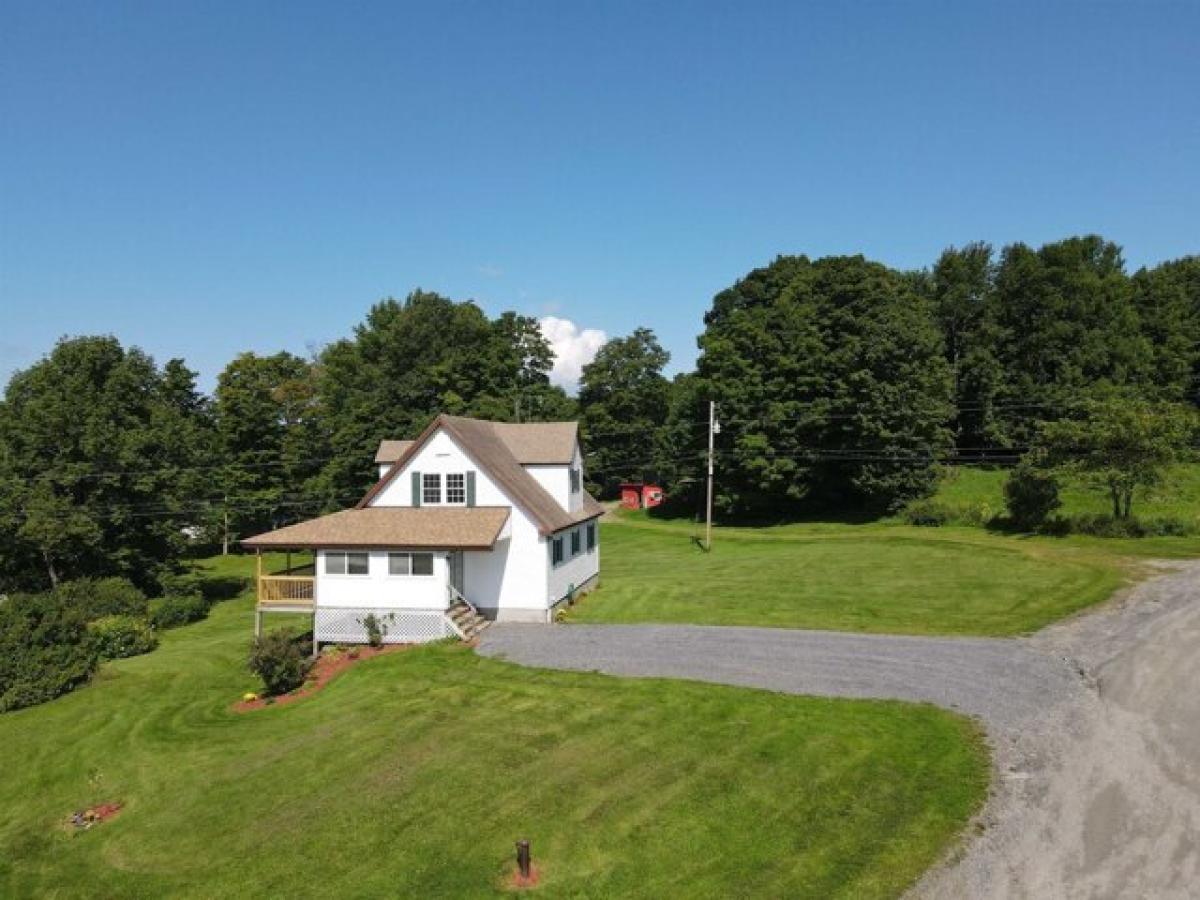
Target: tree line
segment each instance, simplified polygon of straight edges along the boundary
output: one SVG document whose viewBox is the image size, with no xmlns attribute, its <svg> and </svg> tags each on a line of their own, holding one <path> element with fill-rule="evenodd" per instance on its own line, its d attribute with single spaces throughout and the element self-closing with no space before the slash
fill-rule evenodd
<svg viewBox="0 0 1200 900">
<path fill-rule="evenodd" d="M 478 306 L 420 290 L 375 304 L 352 334 L 309 357 L 240 353 L 220 374 L 212 396 L 204 396 L 183 360 L 162 364 L 108 335 L 62 339 L 45 358 L 13 376 L 0 403 L 0 589 L 41 589 L 71 577 L 120 575 L 151 589 L 195 539 L 227 546 L 240 537 L 351 504 L 373 480 L 373 451 L 381 438 L 412 438 L 440 411 L 503 420 L 581 420 L 592 490 L 610 494 L 621 479 L 656 478 L 686 505 L 696 496 L 707 444 L 707 401 L 719 405 L 717 506 L 726 515 L 787 515 L 815 505 L 885 510 L 932 491 L 941 461 L 1015 462 L 1042 439 L 1045 423 L 1070 421 L 1106 398 L 1194 407 L 1200 385 L 1200 257 L 1187 257 L 1128 274 L 1118 246 L 1093 235 L 1033 248 L 1017 243 L 998 252 L 980 243 L 949 249 L 926 271 L 901 271 L 860 257 L 780 257 L 717 294 L 704 316 L 696 369 L 667 378 L 669 355 L 646 327 L 609 341 L 582 373 L 577 398 L 550 383 L 553 354 L 535 320 L 509 311 L 491 319 Z"/>
</svg>

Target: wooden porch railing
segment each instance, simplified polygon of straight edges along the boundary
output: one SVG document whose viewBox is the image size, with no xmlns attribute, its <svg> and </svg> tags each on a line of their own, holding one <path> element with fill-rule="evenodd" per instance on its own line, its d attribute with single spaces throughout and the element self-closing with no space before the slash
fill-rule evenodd
<svg viewBox="0 0 1200 900">
<path fill-rule="evenodd" d="M 258 577 L 258 605 L 263 606 L 279 605 L 290 606 L 313 606 L 315 590 L 314 592 L 315 581 L 314 577 L 273 575 Z"/>
</svg>

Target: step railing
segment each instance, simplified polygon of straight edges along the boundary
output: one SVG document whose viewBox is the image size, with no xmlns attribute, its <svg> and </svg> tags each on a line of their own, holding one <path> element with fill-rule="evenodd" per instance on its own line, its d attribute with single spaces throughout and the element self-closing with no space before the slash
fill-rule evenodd
<svg viewBox="0 0 1200 900">
<path fill-rule="evenodd" d="M 457 603 L 461 603 L 467 606 L 473 614 L 478 615 L 478 610 L 457 588 L 452 585 L 447 585 L 449 601 L 449 606 L 452 607 Z"/>
<path fill-rule="evenodd" d="M 468 637 L 464 631 L 454 619 L 450 611 L 460 603 L 467 607 L 473 616 L 479 616 L 477 608 L 456 588 L 448 583 L 447 588 L 448 606 L 444 616 L 447 623 L 458 636 L 460 640 L 467 641 Z"/>
</svg>

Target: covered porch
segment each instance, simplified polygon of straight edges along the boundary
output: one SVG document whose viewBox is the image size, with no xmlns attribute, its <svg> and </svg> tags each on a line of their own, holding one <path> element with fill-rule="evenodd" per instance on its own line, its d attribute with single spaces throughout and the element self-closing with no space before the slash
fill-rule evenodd
<svg viewBox="0 0 1200 900">
<path fill-rule="evenodd" d="M 311 615 L 315 650 L 320 643 L 360 643 L 382 630 L 384 643 L 408 643 L 456 636 L 469 640 L 483 625 L 483 619 L 469 598 L 464 579 L 465 551 L 490 551 L 500 539 L 508 537 L 510 509 L 501 507 L 446 508 L 383 507 L 349 510 L 294 525 L 245 540 L 243 545 L 258 552 L 255 634 L 261 633 L 266 612 Z M 287 553 L 282 570 L 266 571 L 263 550 Z M 302 557 L 292 566 L 292 551 L 311 551 L 311 562 Z"/>
<path fill-rule="evenodd" d="M 281 571 L 267 573 L 263 552 L 260 547 L 256 552 L 256 586 L 255 637 L 261 635 L 264 613 L 296 613 L 315 616 L 316 600 L 316 572 L 315 555 L 311 561 L 293 567 L 291 548 L 285 551 L 285 566 Z"/>
</svg>

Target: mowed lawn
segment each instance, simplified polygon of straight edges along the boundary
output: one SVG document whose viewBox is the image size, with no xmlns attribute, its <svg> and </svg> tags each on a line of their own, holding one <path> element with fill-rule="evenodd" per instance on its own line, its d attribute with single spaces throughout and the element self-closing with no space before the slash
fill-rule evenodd
<svg viewBox="0 0 1200 900">
<path fill-rule="evenodd" d="M 236 715 L 229 705 L 255 683 L 243 668 L 253 609 L 247 596 L 217 606 L 207 621 L 170 632 L 152 655 L 105 665 L 94 684 L 43 706 L 0 716 L 0 897 L 473 897 L 499 894 L 512 867 L 513 841 L 529 837 L 542 878 L 541 895 L 556 897 L 896 897 L 947 849 L 986 794 L 987 754 L 971 722 L 932 707 L 888 702 L 822 700 L 693 683 L 533 670 L 479 657 L 461 645 L 432 645 L 361 662 L 316 695 L 294 704 Z M 106 800 L 126 803 L 119 817 L 88 832 L 68 835 L 62 824 L 72 810 Z"/>
<path fill-rule="evenodd" d="M 932 500 L 955 515 L 984 519 L 1005 511 L 1003 487 L 1009 472 L 1003 469 L 988 469 L 965 466 L 947 469 Z M 1168 468 L 1161 484 L 1151 489 L 1141 489 L 1134 497 L 1133 514 L 1148 521 L 1167 518 L 1194 526 L 1200 525 L 1200 464 L 1179 464 Z M 1111 515 L 1111 504 L 1106 492 L 1077 480 L 1066 480 L 1060 488 L 1061 507 L 1057 514 L 1072 516 L 1083 514 Z"/>
<path fill-rule="evenodd" d="M 634 512 L 605 523 L 601 532 L 601 586 L 570 610 L 569 621 L 597 623 L 638 622 L 750 625 L 887 633 L 1002 636 L 1027 633 L 1108 597 L 1130 573 L 1126 554 L 1134 542 L 1113 542 L 1108 548 L 1099 540 L 1006 537 L 971 528 L 921 528 L 899 525 L 792 525 L 775 528 L 717 528 L 711 554 L 693 542 L 691 525 L 655 520 Z"/>
</svg>

